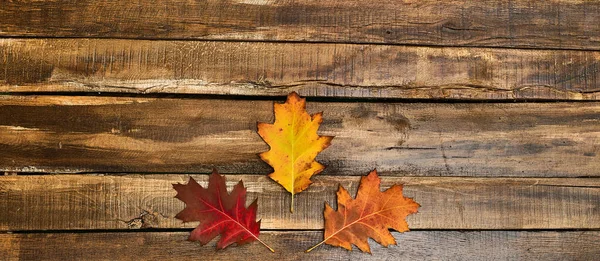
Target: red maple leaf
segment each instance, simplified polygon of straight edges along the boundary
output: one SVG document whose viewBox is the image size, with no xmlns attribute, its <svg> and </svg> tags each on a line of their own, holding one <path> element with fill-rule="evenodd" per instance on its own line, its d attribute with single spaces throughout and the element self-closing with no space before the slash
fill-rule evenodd
<svg viewBox="0 0 600 261">
<path fill-rule="evenodd" d="M 256 200 L 247 208 L 245 207 L 246 199 L 246 189 L 243 185 L 242 181 L 235 185 L 231 193 L 227 193 L 225 178 L 215 170 L 209 177 L 208 187 L 204 188 L 200 185 L 191 177 L 187 185 L 179 184 L 173 184 L 173 188 L 178 192 L 175 197 L 184 202 L 187 206 L 174 217 L 185 222 L 200 221 L 200 223 L 191 233 L 188 240 L 193 241 L 199 241 L 203 246 L 220 234 L 221 238 L 217 243 L 217 249 L 222 249 L 234 243 L 241 245 L 257 240 L 273 252 L 275 251 L 258 238 L 260 230 L 260 221 L 256 222 L 257 204 Z"/>
</svg>

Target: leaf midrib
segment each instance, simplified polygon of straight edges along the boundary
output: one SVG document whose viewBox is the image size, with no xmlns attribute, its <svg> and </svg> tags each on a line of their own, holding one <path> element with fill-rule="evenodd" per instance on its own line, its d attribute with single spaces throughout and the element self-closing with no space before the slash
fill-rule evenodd
<svg viewBox="0 0 600 261">
<path fill-rule="evenodd" d="M 406 206 L 397 206 L 399 207 L 394 207 L 386 209 L 383 209 L 369 214 L 363 217 L 361 213 L 361 215 L 358 219 L 346 225 L 325 239 L 323 242 L 325 242 L 335 236 L 342 231 L 355 224 L 358 223 L 367 224 L 361 221 L 371 216 L 379 214 L 380 215 L 385 216 L 379 213 L 393 209 L 404 208 L 404 207 L 409 208 Z M 369 226 L 366 226 L 377 233 L 380 234 Z M 346 213 L 344 213 L 344 221 L 346 218 Z M 366 208 L 367 201 L 365 201 L 365 207 L 362 209 Z M 388 203 L 386 201 L 386 203 L 384 205 Z"/>
<path fill-rule="evenodd" d="M 235 223 L 253 237 L 258 240 L 258 237 L 256 236 L 244 226 L 232 217 L 228 215 L 223 211 L 225 211 L 222 205 L 222 201 L 220 196 L 217 196 L 221 210 L 218 209 L 211 204 L 206 201 L 202 198 L 201 197 L 199 198 L 201 202 L 210 207 L 211 209 L 228 218 L 228 220 L 218 223 L 219 224 L 226 222 L 233 222 Z M 217 194 L 220 195 L 220 189 L 221 188 L 217 187 Z M 201 232 L 201 234 L 210 229 L 214 227 L 213 225 L 212 227 Z M 237 199 L 236 201 L 236 207 L 238 206 Z"/>
</svg>

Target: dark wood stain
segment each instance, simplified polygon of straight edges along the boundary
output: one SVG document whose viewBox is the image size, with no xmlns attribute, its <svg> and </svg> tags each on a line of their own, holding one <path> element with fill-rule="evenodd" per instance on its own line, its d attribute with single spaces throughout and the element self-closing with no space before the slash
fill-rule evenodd
<svg viewBox="0 0 600 261">
<path fill-rule="evenodd" d="M 325 120 L 320 129 L 321 135 L 337 136 L 332 146 L 320 154 L 319 160 L 328 166 L 324 173 L 332 175 L 363 175 L 374 168 L 419 176 L 438 175 L 463 176 L 596 176 L 597 165 L 590 153 L 598 153 L 595 143 L 581 141 L 595 139 L 599 108 L 597 104 L 544 103 L 526 104 L 454 104 L 332 103 L 308 102 L 308 112 L 313 113 L 323 111 Z M 203 173 L 217 167 L 226 173 L 266 173 L 271 169 L 256 156 L 268 147 L 255 132 L 256 122 L 269 122 L 273 120 L 271 101 L 218 100 L 210 99 L 158 99 L 69 96 L 9 96 L 0 101 L 1 154 L 4 159 L 0 164 L 3 171 L 78 172 L 166 172 L 171 171 Z M 553 159 L 551 166 L 546 162 L 548 158 Z"/>
</svg>

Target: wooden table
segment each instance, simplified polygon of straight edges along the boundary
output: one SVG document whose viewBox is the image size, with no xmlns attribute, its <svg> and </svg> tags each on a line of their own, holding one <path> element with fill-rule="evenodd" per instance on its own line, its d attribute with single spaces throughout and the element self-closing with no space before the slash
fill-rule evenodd
<svg viewBox="0 0 600 261">
<path fill-rule="evenodd" d="M 0 167 L 5 175 L 0 177 L 0 260 L 343 260 L 600 260 L 600 41 L 600 1 L 550 0 L 488 0 L 484 1 L 398 0 L 367 1 L 359 0 L 246 0 L 30 1 L 3 1 L 0 5 Z M 418 214 L 408 217 L 411 233 L 393 233 L 399 245 L 385 248 L 371 241 L 373 255 L 326 246 L 305 254 L 304 250 L 322 239 L 324 202 L 334 203 L 338 183 L 355 193 L 360 177 L 376 167 L 386 188 L 396 183 L 405 184 L 405 195 L 422 204 Z M 215 251 L 214 242 L 204 247 L 185 240 L 196 223 L 183 223 L 173 217 L 184 207 L 170 184 L 187 181 L 190 175 L 205 185 L 212 167 L 226 174 L 229 186 L 242 179 L 248 188 L 250 199 L 258 198 L 262 228 L 260 237 L 277 251 L 271 254 L 257 243 Z M 256 122 L 273 122 L 273 102 L 281 102 L 291 90 L 308 98 L 308 112 L 325 112 L 319 134 L 336 136 L 331 146 L 317 157 L 326 167 L 309 189 L 295 197 L 296 213 L 289 213 L 290 195 L 265 176 L 271 170 L 256 154 L 269 149 L 256 132 Z"/>
</svg>

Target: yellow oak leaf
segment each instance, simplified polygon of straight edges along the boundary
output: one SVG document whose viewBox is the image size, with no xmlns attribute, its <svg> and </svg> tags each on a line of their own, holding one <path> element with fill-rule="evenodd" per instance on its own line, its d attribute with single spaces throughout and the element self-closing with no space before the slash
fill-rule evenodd
<svg viewBox="0 0 600 261">
<path fill-rule="evenodd" d="M 275 122 L 273 124 L 263 123 L 258 123 L 258 133 L 270 147 L 269 151 L 260 154 L 260 158 L 273 167 L 274 171 L 269 177 L 283 186 L 287 191 L 291 193 L 291 204 L 290 211 L 293 212 L 294 199 L 294 195 L 304 190 L 312 183 L 310 178 L 323 170 L 326 167 L 314 160 L 317 154 L 329 146 L 333 136 L 318 136 L 317 131 L 322 121 L 322 112 L 310 115 L 305 111 L 306 104 L 305 99 L 293 92 L 288 95 L 286 102 L 282 104 L 274 103 Z"/>
</svg>

